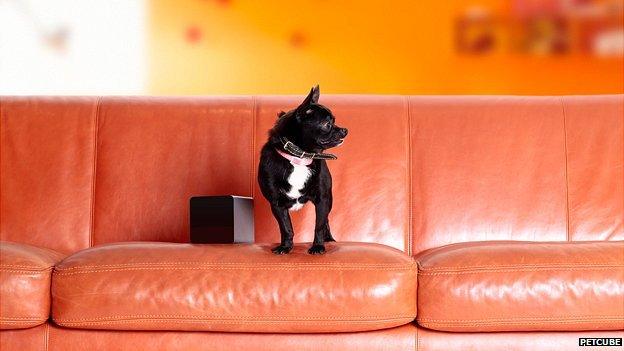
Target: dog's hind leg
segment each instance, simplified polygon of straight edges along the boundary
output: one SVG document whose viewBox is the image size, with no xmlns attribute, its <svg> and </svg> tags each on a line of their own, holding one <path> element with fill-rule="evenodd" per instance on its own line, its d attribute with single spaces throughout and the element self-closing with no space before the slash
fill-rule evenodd
<svg viewBox="0 0 624 351">
<path fill-rule="evenodd" d="M 325 232 L 324 237 L 324 241 L 327 242 L 334 242 L 336 241 L 333 237 L 329 228 L 329 223 L 327 226 L 327 230 Z"/>
<path fill-rule="evenodd" d="M 316 217 L 315 230 L 314 240 L 313 245 L 308 251 L 309 254 L 322 254 L 325 252 L 325 248 L 324 243 L 328 241 L 335 241 L 332 236 L 329 227 L 328 216 L 331 209 L 331 198 L 322 200 L 315 204 Z"/>
<path fill-rule="evenodd" d="M 275 206 L 271 206 L 272 212 L 278 223 L 280 231 L 281 237 L 281 241 L 280 245 L 272 249 L 272 253 L 280 255 L 289 253 L 293 247 L 293 241 L 294 233 L 291 221 L 290 216 L 287 209 Z"/>
</svg>

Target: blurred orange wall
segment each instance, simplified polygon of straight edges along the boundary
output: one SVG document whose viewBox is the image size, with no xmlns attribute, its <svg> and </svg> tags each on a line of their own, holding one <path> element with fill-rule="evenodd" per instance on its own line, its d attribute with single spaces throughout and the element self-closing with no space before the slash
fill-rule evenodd
<svg viewBox="0 0 624 351">
<path fill-rule="evenodd" d="M 510 6 L 508 0 L 463 1 L 349 1 L 327 0 L 261 1 L 243 0 L 151 0 L 149 7 L 149 65 L 148 94 L 300 94 L 315 83 L 320 83 L 324 93 L 437 94 L 586 94 L 624 93 L 624 67 L 622 58 L 598 58 L 579 54 L 556 57 L 523 56 L 507 53 L 494 53 L 482 56 L 468 56 L 455 53 L 453 32 L 455 17 L 468 6 L 474 4 L 501 11 Z"/>
</svg>

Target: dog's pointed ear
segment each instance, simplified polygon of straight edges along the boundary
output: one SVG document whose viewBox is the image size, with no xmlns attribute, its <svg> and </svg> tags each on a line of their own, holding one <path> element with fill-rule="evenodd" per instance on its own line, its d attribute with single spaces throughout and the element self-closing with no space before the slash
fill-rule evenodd
<svg viewBox="0 0 624 351">
<path fill-rule="evenodd" d="M 318 102 L 320 94 L 320 90 L 319 85 L 317 85 L 312 88 L 307 96 L 301 104 L 297 107 L 296 112 L 297 116 L 302 116 L 306 114 L 311 113 L 310 106 L 313 104 L 319 103 Z"/>
<path fill-rule="evenodd" d="M 287 113 L 283 111 L 281 111 L 277 114 L 278 118 L 278 119 L 282 117 Z"/>
<path fill-rule="evenodd" d="M 311 102 L 317 104 L 319 100 L 320 94 L 320 88 L 318 84 L 311 89 L 309 96 L 311 96 Z"/>
</svg>

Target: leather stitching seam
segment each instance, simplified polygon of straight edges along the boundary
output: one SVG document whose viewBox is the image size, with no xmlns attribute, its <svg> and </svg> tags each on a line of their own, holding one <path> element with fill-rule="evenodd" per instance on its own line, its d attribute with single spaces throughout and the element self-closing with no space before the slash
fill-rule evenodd
<svg viewBox="0 0 624 351">
<path fill-rule="evenodd" d="M 27 266 L 23 265 L 0 265 L 0 271 L 7 269 L 30 270 L 28 271 L 41 272 L 53 270 L 54 266 L 44 267 Z"/>
<path fill-rule="evenodd" d="M 410 274 L 416 274 L 416 270 L 408 268 L 378 268 L 356 267 L 338 267 L 334 268 L 322 267 L 283 267 L 278 269 L 274 268 L 258 267 L 211 267 L 207 269 L 200 267 L 186 267 L 164 266 L 162 267 L 134 267 L 114 269 L 91 270 L 68 272 L 60 272 L 56 271 L 53 273 L 54 277 L 75 275 L 80 274 L 91 273 L 114 272 L 148 270 L 160 270 L 164 269 L 173 270 L 192 270 L 199 271 L 204 270 L 211 271 L 235 270 L 250 271 L 330 271 L 342 271 L 346 270 L 351 271 L 396 271 L 400 270 L 405 271 Z"/>
<path fill-rule="evenodd" d="M 70 320 L 54 319 L 54 321 L 60 325 L 79 325 L 117 323 L 132 323 L 142 321 L 152 321 L 172 323 L 200 323 L 213 322 L 227 324 L 231 324 L 248 323 L 252 324 L 263 323 L 273 323 L 277 324 L 282 323 L 299 322 L 318 323 L 318 322 L 339 324 L 344 323 L 376 323 L 384 321 L 401 321 L 403 320 L 412 321 L 414 316 L 403 316 L 383 318 L 364 318 L 352 319 L 324 317 L 314 319 L 310 318 L 306 318 L 272 319 L 262 319 L 263 317 L 255 319 L 249 316 L 226 319 L 212 318 L 189 318 L 190 316 L 182 316 L 175 318 L 143 317 L 122 316 L 119 318 L 102 318 L 79 320 Z"/>
<path fill-rule="evenodd" d="M 102 265 L 80 266 L 62 268 L 54 267 L 56 272 L 61 272 L 73 270 L 84 269 L 115 268 L 122 268 L 146 266 L 148 267 L 175 266 L 186 266 L 221 267 L 225 266 L 244 267 L 273 267 L 277 268 L 284 267 L 327 267 L 332 268 L 353 267 L 376 268 L 396 268 L 407 269 L 416 268 L 414 264 L 369 264 L 363 263 L 350 264 L 308 263 L 291 264 L 277 263 L 247 263 L 225 262 L 165 262 L 161 263 L 157 262 L 139 262 L 137 263 L 103 264 Z"/>
<path fill-rule="evenodd" d="M 559 97 L 560 102 L 562 111 L 563 123 L 564 150 L 564 163 L 565 185 L 565 190 L 566 204 L 565 208 L 566 212 L 566 241 L 570 242 L 570 214 L 569 187 L 568 164 L 567 131 L 565 106 L 564 102 L 563 97 Z"/>
<path fill-rule="evenodd" d="M 472 274 L 487 273 L 502 273 L 525 272 L 550 271 L 563 271 L 592 270 L 611 270 L 615 268 L 624 268 L 624 266 L 596 267 L 593 267 L 549 267 L 533 268 L 529 267 L 522 269 L 523 268 L 513 269 L 475 270 L 473 271 L 465 270 L 467 271 L 449 271 L 427 272 L 418 272 L 418 275 L 423 276 L 450 275 Z"/>
<path fill-rule="evenodd" d="M 601 320 L 624 319 L 624 316 L 617 315 L 615 316 L 603 316 L 599 315 L 595 316 L 587 315 L 581 315 L 577 316 L 570 316 L 536 317 L 523 317 L 501 318 L 472 319 L 440 319 L 421 317 L 416 318 L 418 321 L 440 323 L 460 323 L 467 322 L 476 323 L 485 322 L 483 323 L 492 322 L 512 322 L 528 320 L 534 321 L 567 320 Z"/>
<path fill-rule="evenodd" d="M 50 342 L 50 327 L 49 323 L 46 323 L 45 328 L 44 340 L 45 342 L 45 351 L 48 351 Z"/>
<path fill-rule="evenodd" d="M 459 327 L 482 326 L 497 326 L 502 324 L 511 325 L 517 324 L 518 325 L 537 325 L 560 324 L 573 324 L 592 323 L 597 321 L 589 319 L 587 320 L 573 320 L 555 321 L 557 320 L 549 321 L 518 321 L 500 322 L 502 321 L 494 322 L 485 322 L 481 323 L 477 322 L 471 322 L 460 324 L 437 323 L 433 322 L 419 322 L 420 325 L 426 327 Z M 624 322 L 624 318 L 619 320 L 613 320 L 607 322 Z"/>
<path fill-rule="evenodd" d="M 90 212 L 89 235 L 89 247 L 93 246 L 94 239 L 95 209 L 96 180 L 97 164 L 97 144 L 98 140 L 99 118 L 102 97 L 98 97 L 96 107 L 94 118 L 93 148 L 93 155 L 92 176 L 91 193 Z"/>
<path fill-rule="evenodd" d="M 29 275 L 44 275 L 42 274 L 48 275 L 52 271 L 50 270 L 41 271 L 27 270 L 18 270 L 4 269 L 0 269 L 0 273 L 13 273 Z"/>
<path fill-rule="evenodd" d="M 255 159 L 256 155 L 256 137 L 257 103 L 257 98 L 254 94 L 252 97 L 252 120 L 251 127 L 252 131 L 251 140 L 251 170 L 250 193 L 252 198 L 254 197 L 254 193 L 255 189 L 254 189 L 256 169 Z"/>
<path fill-rule="evenodd" d="M 414 340 L 415 346 L 415 351 L 419 351 L 420 347 L 420 337 L 419 333 L 418 328 L 415 324 L 414 326 L 415 332 L 415 342 Z"/>
<path fill-rule="evenodd" d="M 413 318 L 413 315 L 398 315 L 380 316 L 376 315 L 372 316 L 347 316 L 349 315 L 332 317 L 333 316 L 313 316 L 303 317 L 271 315 L 261 316 L 238 316 L 216 315 L 189 315 L 167 314 L 140 314 L 136 315 L 116 315 L 105 317 L 94 317 L 75 319 L 53 319 L 56 321 L 72 323 L 84 321 L 100 321 L 137 318 L 182 319 L 227 320 L 236 320 L 240 319 L 249 320 L 309 320 L 313 321 L 318 320 L 361 320 L 384 319 L 392 319 Z"/>
<path fill-rule="evenodd" d="M 237 324 L 241 325 L 262 323 L 263 324 L 280 324 L 296 322 L 301 323 L 316 323 L 312 326 L 315 326 L 318 321 L 299 321 L 295 320 L 291 321 L 248 321 L 244 320 L 234 321 L 223 321 L 201 320 L 166 320 L 166 323 L 185 324 L 215 322 L 222 324 Z M 163 320 L 157 320 L 150 319 L 146 320 L 133 320 L 105 322 L 95 322 L 69 323 L 57 322 L 59 325 L 69 327 L 96 326 L 115 326 L 121 324 L 130 324 L 140 322 L 163 322 Z M 389 320 L 361 321 L 322 321 L 324 325 L 333 325 L 372 324 L 383 322 L 388 322 L 401 323 L 410 321 L 413 319 L 391 319 Z"/>
<path fill-rule="evenodd" d="M 530 264 L 508 265 L 499 265 L 477 266 L 462 266 L 444 267 L 438 268 L 434 267 L 430 268 L 422 268 L 422 266 L 418 266 L 421 271 L 445 271 L 467 269 L 503 269 L 507 268 L 511 269 L 515 268 L 546 267 L 544 268 L 553 267 L 624 267 L 624 265 L 620 264 L 606 263 L 582 263 L 578 264 L 570 263 L 551 263 L 553 264 L 547 263 L 549 264 Z"/>
</svg>

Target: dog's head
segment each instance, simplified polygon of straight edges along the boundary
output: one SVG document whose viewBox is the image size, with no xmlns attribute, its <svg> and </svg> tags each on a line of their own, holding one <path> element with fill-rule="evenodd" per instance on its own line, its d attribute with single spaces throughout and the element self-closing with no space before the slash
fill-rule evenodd
<svg viewBox="0 0 624 351">
<path fill-rule="evenodd" d="M 305 151 L 310 152 L 319 152 L 340 145 L 347 134 L 348 130 L 335 124 L 335 117 L 330 109 L 318 103 L 320 92 L 319 85 L 313 87 L 307 96 L 297 108 L 287 112 L 280 112 L 275 126 L 271 131 L 271 137 L 285 137 L 300 147 Z"/>
</svg>

